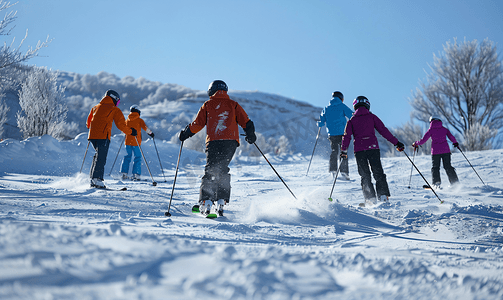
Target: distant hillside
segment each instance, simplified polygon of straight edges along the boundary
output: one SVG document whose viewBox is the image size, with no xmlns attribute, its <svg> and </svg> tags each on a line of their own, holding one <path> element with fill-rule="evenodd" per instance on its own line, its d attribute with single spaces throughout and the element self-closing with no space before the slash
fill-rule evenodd
<svg viewBox="0 0 503 300">
<path fill-rule="evenodd" d="M 95 75 L 60 72 L 59 81 L 66 89 L 65 93 L 69 108 L 68 121 L 78 123 L 78 129 L 72 135 L 87 131 L 85 121 L 90 109 L 99 102 L 107 89 L 113 89 L 119 92 L 121 96 L 120 107 L 126 117 L 129 112 L 129 107 L 134 104 L 138 104 L 141 109 L 141 116 L 156 135 L 157 139 L 176 141 L 176 136 L 181 129 L 191 122 L 200 107 L 208 98 L 205 90 L 195 90 L 176 84 L 165 84 L 148 80 L 142 77 L 138 78 L 128 77 L 120 78 L 113 74 L 102 72 Z M 242 91 L 230 90 L 229 95 L 245 109 L 255 124 L 259 137 L 257 144 L 266 152 L 282 153 L 286 152 L 311 154 L 318 128 L 316 124 L 322 108 L 313 106 L 307 103 L 272 94 L 250 91 Z M 187 147 L 203 152 L 204 131 L 186 142 Z M 237 149 L 239 153 L 248 153 L 256 149 L 242 140 L 242 146 Z M 318 145 L 326 151 L 328 145 L 324 128 Z M 113 134 L 121 133 L 114 127 Z"/>
</svg>

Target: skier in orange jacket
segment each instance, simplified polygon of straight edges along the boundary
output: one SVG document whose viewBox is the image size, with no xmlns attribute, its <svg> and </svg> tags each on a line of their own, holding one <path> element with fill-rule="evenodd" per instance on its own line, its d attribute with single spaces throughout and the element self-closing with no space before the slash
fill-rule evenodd
<svg viewBox="0 0 503 300">
<path fill-rule="evenodd" d="M 130 113 L 126 121 L 127 126 L 133 128 L 137 131 L 137 136 L 126 135 L 125 142 L 125 146 L 127 153 L 124 157 L 122 163 L 121 167 L 122 179 L 128 179 L 128 173 L 131 159 L 134 152 L 134 156 L 132 172 L 132 177 L 131 179 L 136 181 L 141 179 L 141 152 L 138 143 L 141 145 L 142 141 L 141 134 L 141 129 L 145 130 L 148 135 L 153 138 L 154 134 L 146 125 L 144 121 L 140 116 L 141 112 L 138 105 L 132 105 L 130 108 Z"/>
<path fill-rule="evenodd" d="M 216 210 L 219 215 L 223 217 L 223 206 L 229 202 L 230 198 L 230 175 L 228 166 L 239 144 L 239 129 L 238 125 L 242 127 L 246 134 L 245 140 L 252 145 L 256 140 L 255 130 L 254 125 L 242 107 L 235 101 L 229 98 L 227 93 L 228 88 L 225 82 L 221 80 L 216 80 L 209 84 L 208 93 L 210 99 L 203 104 L 193 122 L 188 125 L 180 132 L 179 139 L 183 141 L 197 133 L 206 126 L 206 154 L 207 162 L 205 166 L 205 173 L 202 179 L 199 198 L 200 212 L 205 215 L 209 214 L 214 202 L 218 202 Z"/>
<path fill-rule="evenodd" d="M 126 124 L 125 119 L 120 109 L 117 107 L 120 101 L 120 96 L 115 90 L 107 90 L 100 103 L 92 108 L 88 116 L 86 125 L 89 130 L 88 139 L 95 149 L 95 153 L 90 171 L 91 187 L 102 188 L 106 188 L 103 181 L 105 165 L 111 138 L 112 123 L 115 123 L 118 129 L 128 135 L 136 136 L 137 132 L 134 128 L 129 128 Z"/>
</svg>

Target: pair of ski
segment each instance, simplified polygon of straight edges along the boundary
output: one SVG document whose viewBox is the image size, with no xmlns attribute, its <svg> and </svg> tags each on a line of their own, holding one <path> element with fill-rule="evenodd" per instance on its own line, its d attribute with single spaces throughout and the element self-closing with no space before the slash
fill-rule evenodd
<svg viewBox="0 0 503 300">
<path fill-rule="evenodd" d="M 217 210 L 212 209 L 216 206 L 215 205 L 212 200 L 210 208 L 203 212 L 200 209 L 200 205 L 197 204 L 192 207 L 192 211 L 193 213 L 197 213 L 202 215 L 209 219 L 214 219 L 219 217 L 223 217 L 223 207 L 219 207 L 224 205 L 220 204 L 216 205 Z"/>
<path fill-rule="evenodd" d="M 127 187 L 125 187 L 118 189 L 110 188 L 105 186 L 103 187 L 94 185 L 94 187 L 92 184 L 91 188 L 94 188 L 98 190 L 102 190 L 115 191 L 126 191 L 127 189 Z"/>
</svg>

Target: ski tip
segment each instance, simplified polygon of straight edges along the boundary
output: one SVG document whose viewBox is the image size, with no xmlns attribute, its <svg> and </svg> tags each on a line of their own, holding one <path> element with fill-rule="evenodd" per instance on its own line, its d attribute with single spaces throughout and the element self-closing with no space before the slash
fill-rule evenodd
<svg viewBox="0 0 503 300">
<path fill-rule="evenodd" d="M 192 212 L 195 213 L 199 213 L 200 212 L 199 207 L 199 205 L 194 205 L 192 208 Z"/>
<path fill-rule="evenodd" d="M 124 187 L 119 190 L 123 191 L 126 191 L 127 189 L 127 187 Z"/>
<path fill-rule="evenodd" d="M 212 214 L 209 214 L 205 217 L 209 219 L 214 219 L 218 217 L 217 214 L 210 213 Z"/>
</svg>

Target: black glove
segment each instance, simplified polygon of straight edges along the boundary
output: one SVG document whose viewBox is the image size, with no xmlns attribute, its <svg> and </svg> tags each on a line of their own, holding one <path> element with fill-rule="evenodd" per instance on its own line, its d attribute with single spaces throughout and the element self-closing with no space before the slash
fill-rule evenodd
<svg viewBox="0 0 503 300">
<path fill-rule="evenodd" d="M 459 149 L 459 142 L 458 144 L 457 142 L 453 144 L 453 146 Z"/>
<path fill-rule="evenodd" d="M 192 133 L 189 127 L 189 125 L 188 125 L 184 128 L 186 129 L 181 130 L 179 137 L 180 141 L 184 141 L 189 138 L 193 136 L 195 134 L 193 133 Z"/>
<path fill-rule="evenodd" d="M 149 134 L 148 135 L 153 138 L 154 138 L 154 133 L 152 132 Z"/>
<path fill-rule="evenodd" d="M 132 132 L 131 135 L 132 136 L 137 136 L 137 130 L 136 129 L 131 127 Z"/>
<path fill-rule="evenodd" d="M 245 140 L 250 144 L 251 144 L 255 143 L 256 139 L 254 124 L 251 120 L 249 120 L 246 125 L 246 128 L 244 129 L 246 134 Z"/>
<path fill-rule="evenodd" d="M 400 142 L 396 142 L 398 143 L 395 145 L 397 151 L 401 152 L 404 151 L 404 144 Z"/>
<path fill-rule="evenodd" d="M 347 151 L 341 151 L 340 158 L 343 159 L 347 159 L 348 157 Z"/>
</svg>

